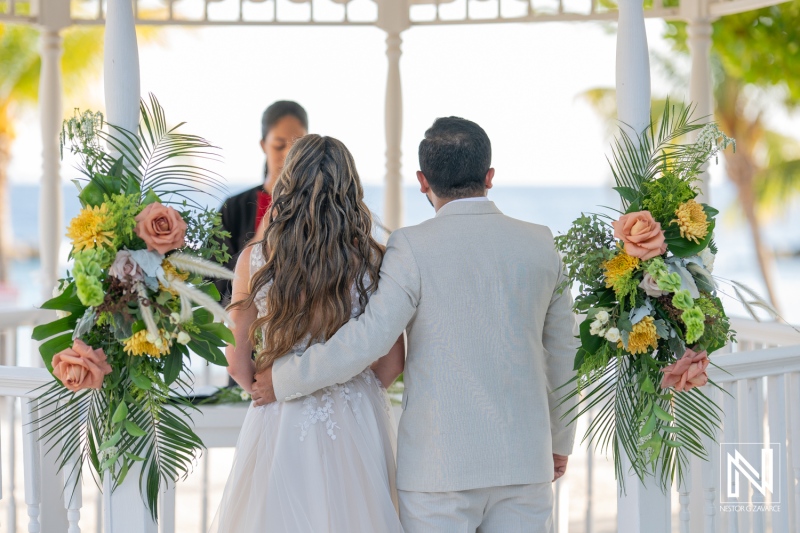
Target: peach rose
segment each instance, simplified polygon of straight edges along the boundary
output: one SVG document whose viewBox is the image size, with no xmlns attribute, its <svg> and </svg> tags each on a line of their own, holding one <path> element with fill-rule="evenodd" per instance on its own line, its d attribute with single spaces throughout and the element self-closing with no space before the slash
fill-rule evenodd
<svg viewBox="0 0 800 533">
<path fill-rule="evenodd" d="M 655 221 L 650 211 L 640 211 L 622 215 L 618 221 L 612 222 L 615 238 L 622 240 L 624 244 L 625 252 L 632 257 L 636 257 L 644 261 L 663 254 L 667 248 L 663 231 L 659 222 Z"/>
<path fill-rule="evenodd" d="M 55 355 L 52 361 L 53 373 L 64 385 L 68 389 L 74 392 L 89 388 L 100 389 L 105 375 L 111 373 L 112 369 L 107 362 L 107 358 L 102 349 L 95 350 L 79 339 L 75 339 L 72 348 L 68 348 Z"/>
<path fill-rule="evenodd" d="M 156 202 L 145 207 L 141 213 L 134 218 L 137 224 L 134 230 L 139 237 L 143 239 L 150 251 L 154 250 L 163 255 L 172 250 L 182 247 L 185 243 L 185 233 L 188 226 L 176 210 Z"/>
<path fill-rule="evenodd" d="M 664 374 L 660 387 L 663 388 L 673 387 L 678 391 L 687 391 L 695 387 L 699 387 L 704 385 L 708 382 L 708 377 L 706 372 L 709 362 L 706 351 L 699 352 L 695 352 L 691 349 L 687 348 L 683 356 L 674 363 L 661 369 Z"/>
</svg>

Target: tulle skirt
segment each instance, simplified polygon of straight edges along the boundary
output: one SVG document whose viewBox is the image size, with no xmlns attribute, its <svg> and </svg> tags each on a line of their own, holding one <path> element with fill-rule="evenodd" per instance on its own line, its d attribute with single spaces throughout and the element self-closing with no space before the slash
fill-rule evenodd
<svg viewBox="0 0 800 533">
<path fill-rule="evenodd" d="M 397 511 L 395 450 L 396 442 L 393 417 L 388 396 L 371 370 L 368 369 L 345 384 L 333 386 L 294 401 L 249 408 L 238 440 L 233 467 L 210 533 L 402 533 Z"/>
</svg>

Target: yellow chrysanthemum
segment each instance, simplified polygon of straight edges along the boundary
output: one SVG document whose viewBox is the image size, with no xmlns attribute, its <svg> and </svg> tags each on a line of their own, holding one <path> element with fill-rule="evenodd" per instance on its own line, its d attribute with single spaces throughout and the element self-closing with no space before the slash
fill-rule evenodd
<svg viewBox="0 0 800 533">
<path fill-rule="evenodd" d="M 657 349 L 657 341 L 658 337 L 654 320 L 652 316 L 647 316 L 633 326 L 632 331 L 629 335 L 628 344 L 628 352 L 632 354 L 643 354 L 651 351 Z M 622 347 L 621 341 L 618 347 Z"/>
<path fill-rule="evenodd" d="M 631 272 L 639 266 L 640 260 L 627 254 L 623 251 L 619 251 L 621 252 L 613 258 L 603 263 L 602 266 L 605 270 L 604 275 L 606 279 L 606 288 L 612 288 L 618 280 Z"/>
<path fill-rule="evenodd" d="M 178 279 L 185 282 L 189 276 L 189 272 L 179 272 L 172 263 L 165 259 L 161 265 L 164 271 L 165 277 L 167 280 Z M 174 289 L 165 287 L 164 285 L 159 282 L 159 286 L 160 290 L 169 292 L 175 297 L 178 293 Z"/>
<path fill-rule="evenodd" d="M 694 242 L 698 243 L 708 235 L 708 223 L 707 216 L 702 206 L 694 200 L 689 200 L 680 206 L 676 211 L 677 219 L 671 221 L 671 225 L 676 222 L 679 226 L 681 237 Z"/>
<path fill-rule="evenodd" d="M 168 354 L 170 350 L 169 342 L 170 338 L 162 328 L 159 332 L 161 343 L 160 349 L 155 343 L 148 341 L 148 334 L 147 330 L 141 330 L 135 333 L 129 338 L 123 341 L 125 353 L 135 356 L 141 356 L 146 355 L 157 358 Z"/>
<path fill-rule="evenodd" d="M 76 250 L 91 249 L 103 245 L 111 245 L 114 237 L 114 233 L 110 231 L 105 231 L 104 227 L 108 224 L 109 218 L 107 207 L 104 203 L 103 205 L 94 207 L 88 206 L 83 209 L 71 222 L 68 229 L 67 236 L 72 240 L 73 246 Z"/>
</svg>

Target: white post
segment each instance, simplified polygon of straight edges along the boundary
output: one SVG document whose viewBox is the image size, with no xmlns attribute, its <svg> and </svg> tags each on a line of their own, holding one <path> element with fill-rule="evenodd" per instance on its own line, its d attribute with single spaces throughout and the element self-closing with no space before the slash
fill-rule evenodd
<svg viewBox="0 0 800 533">
<path fill-rule="evenodd" d="M 80 528 L 79 524 L 80 518 L 80 510 L 82 506 L 82 488 L 78 481 L 78 476 L 81 465 L 81 457 L 72 457 L 66 465 L 64 471 L 64 479 L 65 483 L 64 492 L 64 506 L 67 511 L 68 528 L 66 533 L 80 533 Z"/>
<path fill-rule="evenodd" d="M 402 226 L 403 204 L 402 193 L 401 154 L 402 128 L 402 92 L 400 70 L 401 46 L 402 42 L 401 33 L 410 27 L 408 0 L 380 0 L 379 7 L 378 27 L 387 32 L 386 51 L 388 62 L 385 108 L 386 161 L 384 224 L 390 230 L 394 230 Z"/>
<path fill-rule="evenodd" d="M 620 0 L 619 7 L 616 59 L 616 74 L 618 117 L 620 122 L 626 125 L 629 134 L 641 134 L 650 123 L 650 85 L 649 56 L 642 0 Z M 618 496 L 618 532 L 623 533 L 638 533 L 644 531 L 651 533 L 669 533 L 671 529 L 670 496 L 663 493 L 655 480 L 650 480 L 648 486 L 643 485 L 634 474 L 625 474 L 626 493 Z M 630 459 L 622 453 L 623 471 L 629 472 Z"/>
<path fill-rule="evenodd" d="M 37 404 L 34 399 L 21 398 L 21 406 L 23 429 L 23 449 L 25 502 L 27 507 L 28 521 L 27 529 L 29 533 L 39 533 L 42 529 L 40 521 L 41 515 L 41 494 L 42 480 L 40 466 L 40 452 L 38 428 L 35 422 L 37 418 L 33 413 Z"/>
<path fill-rule="evenodd" d="M 107 0 L 105 35 L 104 78 L 106 111 L 106 119 L 109 123 L 127 130 L 136 133 L 139 121 L 140 84 L 139 61 L 132 0 Z M 140 463 L 136 463 L 128 473 L 124 482 L 112 493 L 110 478 L 104 479 L 103 496 L 104 533 L 157 533 L 157 527 L 142 499 L 139 483 Z"/>
<path fill-rule="evenodd" d="M 707 0 L 693 0 L 681 3 L 681 14 L 687 21 L 688 43 L 692 61 L 689 101 L 696 106 L 694 118 L 704 118 L 709 121 L 713 120 L 714 107 L 710 63 L 710 53 L 712 42 L 712 29 Z M 700 178 L 701 196 L 702 202 L 710 202 L 709 189 L 709 175 L 707 171 L 708 165 L 706 164 Z M 695 133 L 692 138 L 697 138 Z"/>
<path fill-rule="evenodd" d="M 132 0 L 108 0 L 105 27 L 104 85 L 107 122 L 136 133 L 139 122 L 140 82 L 139 61 Z"/>
<path fill-rule="evenodd" d="M 718 530 L 717 525 L 717 491 L 720 483 L 719 458 L 719 442 L 722 436 L 721 431 L 714 431 L 715 438 L 712 439 L 705 435 L 702 436 L 702 442 L 708 454 L 708 461 L 702 461 L 701 470 L 701 482 L 703 498 L 703 521 L 699 523 L 692 520 L 692 531 L 702 531 L 706 533 L 714 533 Z M 709 396 L 717 405 L 721 405 L 723 401 L 721 393 L 715 389 L 709 389 Z"/>
<path fill-rule="evenodd" d="M 107 475 L 103 481 L 103 533 L 158 533 L 158 528 L 156 522 L 152 520 L 149 511 L 143 501 L 139 485 L 139 478 L 141 471 L 141 462 L 136 462 L 130 469 L 123 483 L 112 492 L 112 480 Z"/>
<path fill-rule="evenodd" d="M 60 246 L 64 232 L 62 186 L 60 163 L 59 135 L 63 118 L 61 60 L 63 51 L 61 30 L 71 25 L 70 3 L 57 0 L 43 0 L 39 3 L 37 19 L 40 27 L 40 47 L 41 63 L 39 93 L 43 167 L 39 204 L 40 230 L 40 249 L 42 296 L 44 300 L 51 298 L 53 289 L 59 276 Z M 48 482 L 40 484 L 37 497 L 48 512 L 41 515 L 41 526 L 43 531 L 63 531 L 67 529 L 66 511 L 61 504 L 63 484 L 48 481 L 62 478 L 58 473 L 55 454 L 45 455 L 37 444 L 36 452 L 42 455 L 37 475 Z M 39 357 L 33 357 L 34 364 L 41 365 Z M 26 500 L 29 493 L 26 486 Z M 46 413 L 39 412 L 37 417 Z"/>
<path fill-rule="evenodd" d="M 648 46 L 644 20 L 643 4 L 641 0 L 620 0 L 619 7 L 616 58 L 616 87 L 618 114 L 618 120 L 634 130 L 627 133 L 641 134 L 650 123 L 650 106 L 651 96 Z"/>
<path fill-rule="evenodd" d="M 790 478 L 790 485 L 793 489 L 788 498 L 793 494 L 793 499 L 790 505 L 793 505 L 793 512 L 792 521 L 793 531 L 797 531 L 800 526 L 800 372 L 794 372 L 788 376 L 789 382 L 786 400 L 790 415 L 788 418 L 790 424 L 789 433 L 790 431 L 789 442 L 790 450 L 788 455 L 791 460 L 791 470 L 787 471 Z"/>
<path fill-rule="evenodd" d="M 783 375 L 772 375 L 767 377 L 767 392 L 768 398 L 767 407 L 768 427 L 769 431 L 767 443 L 779 443 L 778 454 L 786 454 L 777 459 L 781 466 L 777 481 L 779 498 L 771 497 L 771 502 L 781 501 L 780 510 L 771 512 L 771 531 L 779 532 L 783 531 L 790 532 L 790 518 L 788 500 L 789 489 L 788 480 L 790 470 L 786 467 L 790 454 L 788 450 L 784 450 L 789 434 L 786 415 L 786 381 L 791 386 L 790 379 Z"/>
<path fill-rule="evenodd" d="M 40 197 L 40 254 L 42 277 L 42 299 L 50 299 L 58 276 L 60 243 L 64 232 L 63 215 L 62 184 L 60 174 L 60 158 L 59 135 L 63 118 L 62 101 L 62 76 L 61 72 L 62 40 L 60 30 L 69 25 L 69 3 L 51 0 L 42 2 L 40 17 L 42 24 L 40 40 L 41 65 L 39 90 L 43 169 Z M 66 16 L 58 5 L 66 6 Z"/>
</svg>

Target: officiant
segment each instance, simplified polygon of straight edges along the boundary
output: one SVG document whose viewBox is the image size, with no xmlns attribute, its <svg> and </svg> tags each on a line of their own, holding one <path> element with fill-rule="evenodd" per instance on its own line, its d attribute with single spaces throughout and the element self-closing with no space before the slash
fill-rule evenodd
<svg viewBox="0 0 800 533">
<path fill-rule="evenodd" d="M 294 101 L 276 101 L 262 113 L 260 146 L 266 157 L 262 183 L 250 189 L 226 199 L 220 209 L 223 227 L 231 234 L 224 242 L 231 257 L 226 266 L 234 271 L 239 254 L 255 235 L 258 227 L 271 205 L 273 187 L 283 168 L 286 156 L 296 140 L 308 133 L 308 118 L 305 109 Z M 215 283 L 222 297 L 223 306 L 230 303 L 231 285 L 228 280 L 219 280 Z"/>
</svg>

